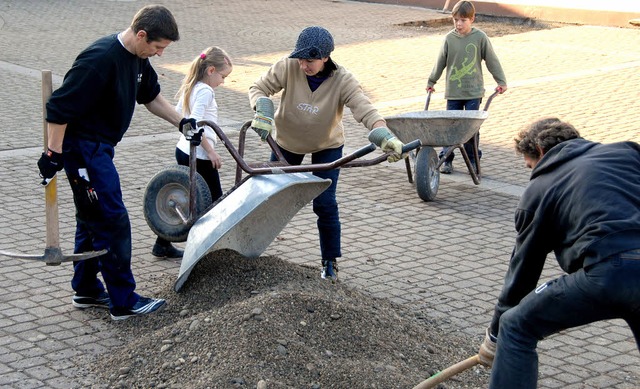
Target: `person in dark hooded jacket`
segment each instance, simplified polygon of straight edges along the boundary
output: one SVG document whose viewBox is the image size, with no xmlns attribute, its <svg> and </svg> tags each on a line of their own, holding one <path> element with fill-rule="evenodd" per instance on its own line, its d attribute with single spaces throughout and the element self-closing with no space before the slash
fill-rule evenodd
<svg viewBox="0 0 640 389">
<path fill-rule="evenodd" d="M 538 373 L 537 343 L 551 335 L 567 329 L 603 320 L 622 319 L 628 323 L 640 351 L 640 145 L 634 141 L 603 144 L 583 139 L 572 125 L 555 118 L 544 118 L 534 122 L 521 131 L 515 140 L 517 152 L 523 155 L 527 167 L 532 168 L 530 183 L 523 194 L 515 214 L 516 242 L 491 323 L 479 351 L 480 362 L 492 368 L 489 388 L 536 388 Z M 547 255 L 553 251 L 559 265 L 567 274 L 537 286 Z"/>
</svg>

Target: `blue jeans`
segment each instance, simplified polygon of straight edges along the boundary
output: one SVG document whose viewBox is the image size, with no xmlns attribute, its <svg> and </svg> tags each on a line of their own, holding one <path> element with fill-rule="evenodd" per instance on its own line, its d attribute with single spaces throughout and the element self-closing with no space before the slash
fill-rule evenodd
<svg viewBox="0 0 640 389">
<path fill-rule="evenodd" d="M 496 389 L 508 388 L 533 389 L 537 387 L 538 369 L 538 356 L 536 350 L 538 341 L 563 330 L 602 320 L 617 319 L 624 319 L 630 327 L 640 352 L 640 249 L 612 256 L 601 262 L 543 284 L 530 293 L 516 306 L 505 312 L 500 319 L 496 353 L 492 369 L 489 388 Z"/>
<path fill-rule="evenodd" d="M 483 99 L 479 98 L 480 99 L 462 100 L 447 100 L 447 110 L 478 110 Z M 472 138 L 463 145 L 465 150 L 468 155 L 471 162 L 475 162 L 475 156 L 473 151 L 473 147 L 474 139 Z M 448 151 L 449 147 L 445 147 L 440 151 L 439 157 L 442 158 L 447 151 Z M 447 162 L 452 162 L 455 156 L 453 151 L 445 160 Z M 479 131 L 475 136 L 479 146 Z M 478 152 L 480 159 L 482 156 L 482 152 L 478 148 Z"/>
<path fill-rule="evenodd" d="M 318 216 L 317 225 L 319 233 L 320 247 L 322 259 L 333 259 L 341 257 L 341 227 L 338 206 L 336 199 L 336 192 L 340 169 L 331 169 L 333 170 L 314 172 L 313 174 L 320 178 L 327 179 L 331 179 L 332 183 L 328 188 L 313 200 L 313 211 Z M 311 154 L 311 164 L 317 164 L 332 162 L 342 157 L 343 146 L 336 148 L 322 150 Z M 286 161 L 291 165 L 301 165 L 305 155 L 291 152 L 279 147 Z M 271 156 L 271 161 L 277 161 L 276 157 L 273 152 Z"/>
<path fill-rule="evenodd" d="M 130 308 L 140 299 L 135 292 L 136 284 L 131 268 L 131 227 L 128 214 L 122 199 L 119 176 L 113 163 L 114 150 L 113 146 L 103 143 L 79 139 L 67 135 L 64 140 L 63 149 L 64 166 L 73 194 L 76 211 L 75 253 L 106 249 L 107 253 L 101 256 L 74 262 L 74 273 L 71 283 L 73 289 L 78 295 L 94 297 L 98 295 L 106 289 L 97 276 L 100 271 L 111 299 L 111 307 Z"/>
</svg>

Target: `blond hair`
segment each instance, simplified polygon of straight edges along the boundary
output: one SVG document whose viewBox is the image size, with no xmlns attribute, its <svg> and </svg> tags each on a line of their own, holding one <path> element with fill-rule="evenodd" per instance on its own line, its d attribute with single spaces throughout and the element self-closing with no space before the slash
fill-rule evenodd
<svg viewBox="0 0 640 389">
<path fill-rule="evenodd" d="M 186 75 L 181 86 L 176 95 L 181 100 L 183 108 L 183 114 L 187 116 L 191 113 L 189 103 L 191 94 L 197 82 L 202 81 L 207 73 L 207 69 L 212 66 L 217 70 L 221 71 L 229 67 L 233 66 L 229 55 L 223 49 L 213 46 L 206 49 L 192 61 L 189 71 Z"/>
</svg>

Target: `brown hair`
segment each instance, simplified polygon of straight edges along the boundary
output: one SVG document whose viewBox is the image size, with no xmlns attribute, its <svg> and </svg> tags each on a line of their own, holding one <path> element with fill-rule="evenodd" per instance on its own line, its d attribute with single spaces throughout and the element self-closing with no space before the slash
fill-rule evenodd
<svg viewBox="0 0 640 389">
<path fill-rule="evenodd" d="M 473 4 L 469 1 L 463 1 L 456 3 L 452 10 L 452 16 L 456 17 L 467 18 L 471 19 L 475 17 L 475 8 Z"/>
<path fill-rule="evenodd" d="M 175 42 L 179 40 L 178 26 L 171 12 L 166 7 L 159 5 L 149 5 L 142 8 L 137 12 L 132 21 L 130 27 L 136 34 L 143 29 L 147 35 L 147 42 L 158 41 L 165 39 Z"/>
<path fill-rule="evenodd" d="M 571 139 L 581 138 L 574 126 L 555 117 L 546 117 L 533 122 L 523 128 L 514 139 L 516 152 L 534 158 L 540 158 L 540 152 L 536 146 L 537 146 L 545 153 L 558 144 Z"/>
</svg>

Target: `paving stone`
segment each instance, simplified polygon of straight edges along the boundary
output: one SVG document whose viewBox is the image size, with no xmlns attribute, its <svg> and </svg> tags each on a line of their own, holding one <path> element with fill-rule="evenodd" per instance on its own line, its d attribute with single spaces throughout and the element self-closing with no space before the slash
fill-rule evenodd
<svg viewBox="0 0 640 389">
<path fill-rule="evenodd" d="M 343 256 L 340 260 L 342 280 L 373 295 L 428 311 L 430 317 L 457 331 L 480 337 L 490 319 L 514 240 L 513 211 L 530 175 L 513 151 L 513 135 L 522 124 L 541 116 L 556 115 L 573 123 L 585 137 L 598 141 L 640 140 L 640 113 L 635 80 L 640 67 L 639 30 L 571 25 L 492 39 L 509 80 L 509 91 L 494 100 L 481 130 L 483 180 L 479 186 L 472 183 L 458 155 L 454 161 L 455 173 L 449 176 L 442 175 L 437 200 L 428 203 L 419 199 L 402 163 L 343 170 L 338 191 L 343 231 Z M 4 131 L 0 143 L 1 214 L 0 249 L 42 255 L 45 244 L 44 214 L 44 201 L 34 164 L 42 150 L 40 69 L 51 69 L 57 86 L 78 52 L 97 37 L 123 29 L 141 4 L 129 1 L 92 2 L 68 0 L 47 2 L 15 1 L 0 3 L 3 37 L 0 41 L 0 115 Z M 119 345 L 106 311 L 80 311 L 70 306 L 72 265 L 46 266 L 40 263 L 14 260 L 4 262 L 0 272 L 0 386 L 15 388 L 91 387 L 90 377 L 82 377 L 82 358 L 95 356 Z M 210 35 L 219 36 L 236 63 L 231 78 L 216 93 L 221 112 L 233 141 L 237 140 L 238 128 L 252 116 L 247 97 L 248 87 L 269 65 L 290 51 L 302 24 L 295 11 L 309 4 L 300 0 L 245 1 L 208 4 L 176 0 L 171 4 L 184 37 L 152 62 L 161 75 L 163 94 L 172 101 L 183 75 L 179 69 L 198 51 L 210 44 Z M 353 71 L 384 115 L 425 109 L 424 81 L 440 47 L 442 36 L 396 26 L 402 22 L 444 17 L 441 13 L 415 7 L 383 6 L 359 2 L 315 0 L 314 23 L 327 26 L 337 40 L 333 58 Z M 540 341 L 540 388 L 640 388 L 640 359 L 630 331 L 622 320 L 596 323 Z M 178 273 L 178 261 L 159 261 L 149 254 L 155 238 L 143 218 L 141 202 L 147 180 L 162 166 L 174 163 L 175 130 L 139 107 L 123 142 L 117 148 L 115 161 L 121 174 L 124 198 L 132 218 L 134 269 L 142 293 L 153 289 L 153 276 Z M 307 205 L 291 221 L 264 253 L 318 269 L 320 256 L 315 220 L 311 207 Z M 58 178 L 61 247 L 65 253 L 73 251 L 74 215 L 67 178 Z M 366 130 L 346 111 L 347 151 L 366 144 Z M 269 151 L 254 137 L 248 136 L 246 160 L 264 161 Z M 224 154 L 221 175 L 224 189 L 234 185 L 234 160 Z M 281 16 L 257 26 L 245 23 L 247 13 L 276 12 Z M 543 281 L 561 274 L 551 255 L 543 272 Z M 430 110 L 445 109 L 442 93 L 432 96 Z M 46 358 L 37 368 L 16 371 L 14 362 L 34 363 Z M 187 21 L 200 20 L 202 14 L 210 15 L 205 26 L 191 27 Z M 372 52 L 381 53 L 374 69 L 367 60 Z M 66 20 L 53 27 L 52 20 Z M 23 123 L 29 123 L 27 137 Z M 373 29 L 370 20 L 379 21 Z"/>
</svg>

